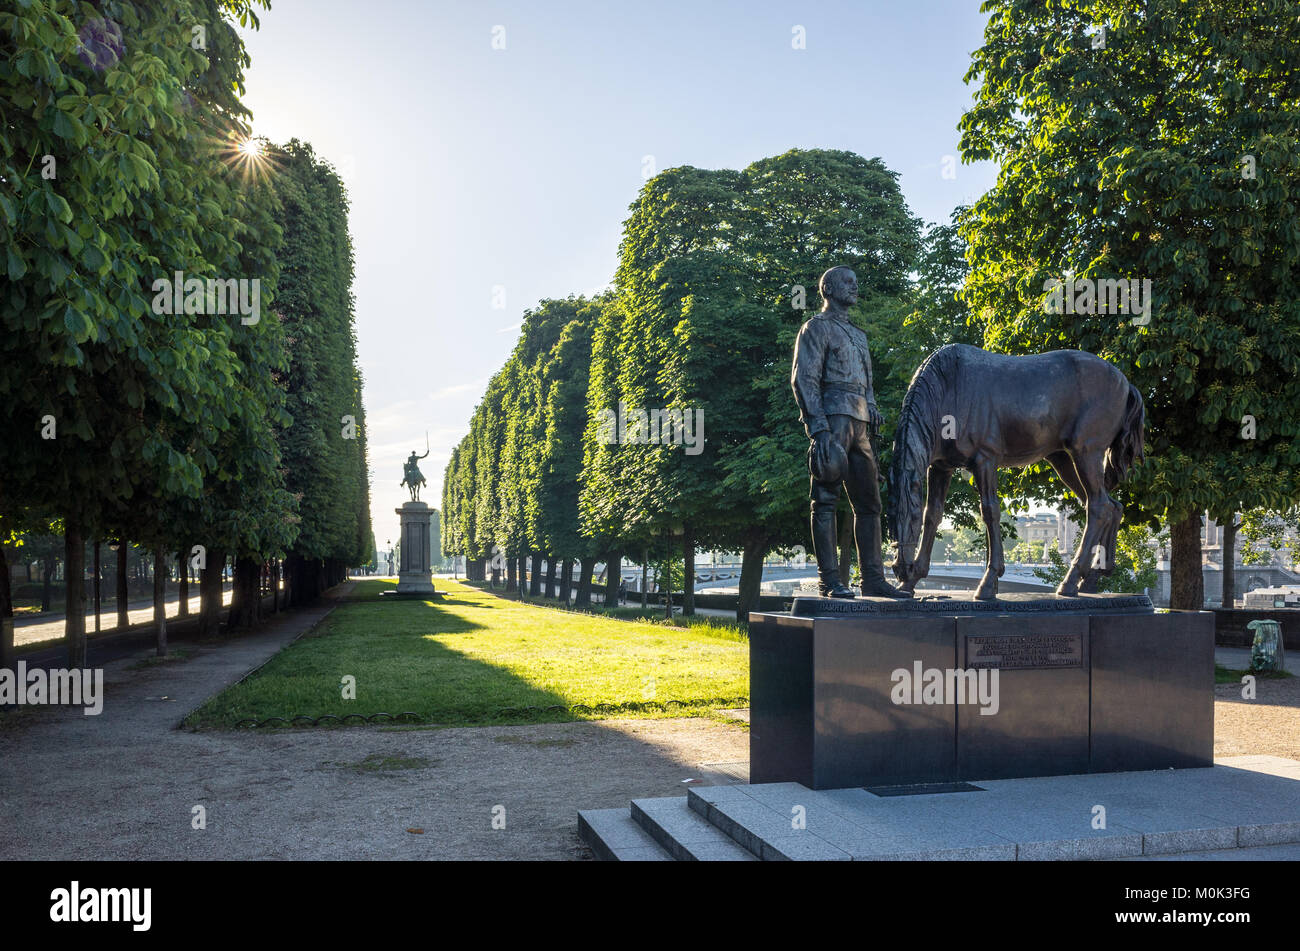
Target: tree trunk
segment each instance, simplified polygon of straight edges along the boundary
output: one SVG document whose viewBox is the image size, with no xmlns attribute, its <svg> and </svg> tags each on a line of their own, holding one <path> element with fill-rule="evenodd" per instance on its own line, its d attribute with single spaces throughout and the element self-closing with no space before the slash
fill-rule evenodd
<svg viewBox="0 0 1300 951">
<path fill-rule="evenodd" d="M 167 656 L 166 597 L 167 559 L 165 551 L 160 548 L 154 554 L 153 607 L 153 617 L 156 636 L 156 654 L 160 657 Z"/>
<path fill-rule="evenodd" d="M 116 630 L 124 631 L 130 626 L 129 615 L 128 570 L 127 561 L 129 548 L 126 540 L 119 538 L 117 546 L 116 579 Z"/>
<path fill-rule="evenodd" d="M 529 595 L 536 598 L 540 593 L 541 589 L 542 571 L 542 558 L 540 552 L 533 552 L 531 558 L 531 572 L 529 582 Z"/>
<path fill-rule="evenodd" d="M 1236 513 L 1232 513 L 1223 526 L 1222 559 L 1222 577 L 1221 600 L 1222 608 L 1231 609 L 1235 607 L 1235 574 L 1236 544 L 1237 534 L 1240 524 L 1235 521 Z"/>
<path fill-rule="evenodd" d="M 56 563 L 56 556 L 50 555 L 43 558 L 42 607 L 42 612 L 49 612 L 52 604 L 52 589 Z"/>
<path fill-rule="evenodd" d="M 662 580 L 659 586 L 664 596 L 665 602 L 665 619 L 671 620 L 673 615 L 672 608 L 672 590 L 671 579 L 672 559 L 668 558 L 663 563 L 658 572 L 662 576 Z"/>
<path fill-rule="evenodd" d="M 517 567 L 518 561 L 514 556 L 506 557 L 506 575 L 505 592 L 517 591 Z"/>
<path fill-rule="evenodd" d="M 220 613 L 222 606 L 223 575 L 225 563 L 225 552 L 217 550 L 208 549 L 205 566 L 200 571 L 199 585 L 201 602 L 198 635 L 201 640 L 214 637 L 218 634 Z"/>
<path fill-rule="evenodd" d="M 273 613 L 278 614 L 281 610 L 282 603 L 281 602 L 280 583 L 281 573 L 281 560 L 278 558 L 273 558 L 271 564 L 271 576 L 273 607 Z"/>
<path fill-rule="evenodd" d="M 258 576 L 260 567 L 250 557 L 236 557 L 234 564 L 232 598 L 227 627 L 228 631 L 247 630 L 254 626 L 259 619 Z"/>
<path fill-rule="evenodd" d="M 1202 529 L 1200 513 L 1193 514 L 1170 526 L 1171 576 L 1170 607 L 1176 610 L 1202 610 L 1204 600 L 1202 558 Z"/>
<path fill-rule="evenodd" d="M 66 607 L 65 628 L 68 651 L 68 666 L 72 669 L 83 669 L 86 664 L 84 585 L 84 540 L 79 526 L 71 519 L 65 518 L 65 601 Z"/>
<path fill-rule="evenodd" d="M 695 614 L 694 596 L 695 578 L 695 544 L 693 530 L 688 522 L 684 526 L 683 542 L 684 574 L 683 601 L 683 615 L 689 616 Z"/>
<path fill-rule="evenodd" d="M 554 557 L 548 556 L 546 561 L 545 598 L 555 598 L 557 568 L 557 564 Z"/>
<path fill-rule="evenodd" d="M 575 601 L 575 606 L 586 607 L 591 604 L 591 596 L 592 582 L 596 560 L 594 555 L 581 559 L 579 581 Z"/>
<path fill-rule="evenodd" d="M 307 559 L 299 554 L 290 554 L 286 560 L 285 567 L 287 582 L 285 605 L 291 607 L 301 607 L 311 603 L 322 593 L 323 567 L 320 559 Z"/>
<path fill-rule="evenodd" d="M 189 555 L 187 550 L 183 548 L 178 552 L 178 617 L 189 617 Z"/>
<path fill-rule="evenodd" d="M 754 532 L 746 535 L 743 549 L 736 618 L 740 622 L 747 622 L 750 612 L 757 609 L 762 580 L 763 562 L 769 549 L 770 539 L 765 533 Z"/>
<path fill-rule="evenodd" d="M 295 588 L 296 582 L 295 573 L 301 557 L 290 553 L 284 560 L 283 565 L 284 589 L 284 605 L 286 609 L 294 605 Z"/>
<path fill-rule="evenodd" d="M 606 556 L 606 577 L 604 601 L 606 606 L 618 606 L 618 594 L 621 578 L 621 552 L 616 550 L 609 552 Z"/>
<path fill-rule="evenodd" d="M 642 562 L 641 589 L 641 607 L 643 611 L 648 610 L 648 552 L 644 552 Z"/>
<path fill-rule="evenodd" d="M 102 578 L 101 555 L 101 540 L 97 539 L 93 546 L 93 572 L 94 576 L 93 589 L 94 629 L 96 634 L 100 633 L 101 627 L 101 584 Z"/>
<path fill-rule="evenodd" d="M 560 586 L 561 584 L 560 599 L 567 605 L 569 601 L 572 587 L 573 577 L 573 565 L 574 563 L 572 558 L 565 558 L 562 563 Z"/>
<path fill-rule="evenodd" d="M 0 544 L 0 670 L 6 669 L 15 670 L 13 610 L 9 569 L 3 546 Z"/>
</svg>

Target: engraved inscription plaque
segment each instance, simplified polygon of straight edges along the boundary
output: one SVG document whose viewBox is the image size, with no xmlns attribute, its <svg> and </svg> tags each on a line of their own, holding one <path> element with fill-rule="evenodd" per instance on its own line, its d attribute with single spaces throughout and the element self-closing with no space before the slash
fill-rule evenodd
<svg viewBox="0 0 1300 951">
<path fill-rule="evenodd" d="M 1006 669 L 1062 668 L 1083 667 L 1083 634 L 1050 633 L 1017 635 L 971 635 L 966 638 L 967 669 L 995 668 Z"/>
</svg>

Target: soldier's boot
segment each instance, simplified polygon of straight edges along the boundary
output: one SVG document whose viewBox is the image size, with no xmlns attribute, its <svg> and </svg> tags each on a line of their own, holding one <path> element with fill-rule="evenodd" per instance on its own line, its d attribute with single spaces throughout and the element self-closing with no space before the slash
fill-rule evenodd
<svg viewBox="0 0 1300 951">
<path fill-rule="evenodd" d="M 880 552 L 880 524 L 878 514 L 857 518 L 856 530 L 861 577 L 861 592 L 863 596 L 908 599 L 913 597 L 912 592 L 892 586 L 885 579 L 883 561 Z"/>
<path fill-rule="evenodd" d="M 814 552 L 818 562 L 819 592 L 822 597 L 850 599 L 856 597 L 840 578 L 834 503 L 820 504 L 814 502 L 812 506 L 811 523 L 811 530 Z"/>
<path fill-rule="evenodd" d="M 878 572 L 872 576 L 863 578 L 861 586 L 861 592 L 863 596 L 874 597 L 883 597 L 901 599 L 909 599 L 913 597 L 913 593 L 893 586 L 884 579 L 882 572 Z"/>
<path fill-rule="evenodd" d="M 851 599 L 855 597 L 851 589 L 844 585 L 839 576 L 838 568 L 830 571 L 819 571 L 819 592 L 821 597 L 832 598 L 842 598 Z"/>
</svg>

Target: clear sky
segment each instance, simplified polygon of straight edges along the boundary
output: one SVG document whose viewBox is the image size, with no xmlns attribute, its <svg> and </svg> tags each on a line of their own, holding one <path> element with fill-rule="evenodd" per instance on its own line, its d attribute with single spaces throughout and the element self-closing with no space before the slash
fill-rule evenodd
<svg viewBox="0 0 1300 951">
<path fill-rule="evenodd" d="M 946 221 L 955 205 L 973 200 L 993 183 L 993 166 L 957 166 L 955 178 L 943 177 L 944 157 L 957 155 L 957 123 L 975 91 L 962 81 L 985 25 L 976 0 L 860 0 L 853 2 L 542 0 L 514 3 L 387 0 L 274 0 L 258 32 L 244 33 L 252 59 L 245 102 L 252 111 L 254 133 L 280 143 L 298 137 L 338 167 L 349 190 L 356 265 L 356 325 L 365 386 L 375 534 L 381 548 L 396 537 L 402 460 L 428 438 L 432 453 L 421 465 L 430 485 L 421 497 L 440 507 L 442 472 L 487 383 L 512 350 L 523 311 L 542 299 L 599 290 L 613 278 L 622 221 L 651 167 L 739 168 L 795 147 L 844 149 L 881 159 L 897 173 L 910 210 L 927 222 Z M 795 27 L 803 27 L 807 48 L 794 49 Z"/>
</svg>

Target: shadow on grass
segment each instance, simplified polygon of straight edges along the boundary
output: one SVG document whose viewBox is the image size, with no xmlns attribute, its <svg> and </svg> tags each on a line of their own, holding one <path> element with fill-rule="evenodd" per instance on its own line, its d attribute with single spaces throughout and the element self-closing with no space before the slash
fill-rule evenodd
<svg viewBox="0 0 1300 951">
<path fill-rule="evenodd" d="M 449 724 L 557 721 L 576 719 L 568 710 L 502 717 L 501 712 L 526 707 L 564 707 L 568 700 L 497 665 L 471 657 L 437 640 L 440 636 L 467 634 L 486 629 L 484 625 L 446 610 L 446 605 L 459 604 L 474 611 L 485 606 L 450 598 L 443 603 L 414 601 L 367 604 L 362 612 L 340 608 L 318 632 L 289 646 L 248 679 L 232 686 L 187 716 L 183 725 L 196 729 L 233 728 L 242 721 L 281 718 L 414 713 L 426 723 Z M 345 696 L 354 688 L 355 698 Z"/>
<path fill-rule="evenodd" d="M 539 626 L 536 617 L 522 617 L 518 632 L 507 620 L 490 622 L 479 611 L 517 605 L 469 596 L 433 601 L 406 600 L 341 606 L 316 631 L 288 647 L 252 675 L 214 698 L 185 718 L 184 726 L 198 729 L 249 726 L 280 718 L 273 726 L 302 716 L 304 725 L 323 716 L 356 722 L 377 715 L 412 714 L 425 724 L 451 725 L 559 722 L 620 713 L 667 713 L 671 704 L 680 716 L 688 710 L 706 712 L 708 704 L 685 705 L 680 701 L 732 699 L 746 691 L 737 673 L 720 673 L 706 660 L 673 666 L 659 679 L 668 697 L 643 696 L 643 687 L 659 656 L 677 659 L 676 648 L 653 630 L 627 631 L 627 640 L 601 640 L 602 631 L 568 630 Z M 576 623 L 614 623 L 607 620 L 571 615 Z M 462 651 L 445 638 L 471 637 Z M 718 649 L 696 640 L 694 647 L 707 653 Z"/>
</svg>

